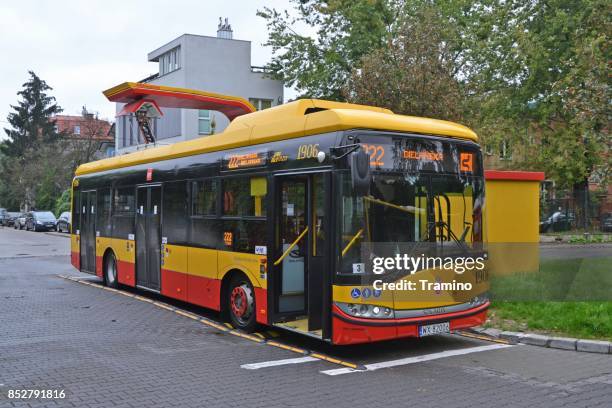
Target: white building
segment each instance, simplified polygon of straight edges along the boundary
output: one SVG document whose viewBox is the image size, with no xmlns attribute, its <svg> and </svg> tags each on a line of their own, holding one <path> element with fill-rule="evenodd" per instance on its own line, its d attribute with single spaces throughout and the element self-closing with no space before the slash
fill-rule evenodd
<svg viewBox="0 0 612 408">
<path fill-rule="evenodd" d="M 281 104 L 283 100 L 283 82 L 265 77 L 263 68 L 251 66 L 251 42 L 233 39 L 233 33 L 230 25 L 220 20 L 216 37 L 184 34 L 148 54 L 148 61 L 158 63 L 159 72 L 141 81 L 157 85 L 195 89 L 242 97 L 249 100 L 258 110 Z M 162 108 L 164 116 L 153 123 L 153 132 L 159 144 L 167 144 L 222 132 L 229 122 L 223 114 L 216 111 Z M 142 148 L 144 141 L 139 134 L 135 118 L 127 116 L 117 117 L 116 130 L 116 154 L 123 154 Z M 123 104 L 117 104 L 117 113 L 122 109 Z"/>
</svg>

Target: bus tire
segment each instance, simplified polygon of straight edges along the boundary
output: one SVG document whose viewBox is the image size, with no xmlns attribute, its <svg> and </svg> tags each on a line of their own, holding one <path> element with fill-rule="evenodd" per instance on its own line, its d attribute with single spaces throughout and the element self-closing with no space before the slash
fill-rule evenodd
<svg viewBox="0 0 612 408">
<path fill-rule="evenodd" d="M 105 285 L 112 288 L 118 288 L 117 271 L 117 266 L 115 257 L 113 253 L 109 252 L 105 258 L 104 267 L 104 281 Z"/>
<path fill-rule="evenodd" d="M 255 293 L 252 284 L 246 276 L 240 273 L 233 276 L 230 281 L 226 297 L 227 304 L 226 309 L 232 325 L 236 328 L 248 332 L 254 331 L 256 326 L 256 316 Z"/>
</svg>

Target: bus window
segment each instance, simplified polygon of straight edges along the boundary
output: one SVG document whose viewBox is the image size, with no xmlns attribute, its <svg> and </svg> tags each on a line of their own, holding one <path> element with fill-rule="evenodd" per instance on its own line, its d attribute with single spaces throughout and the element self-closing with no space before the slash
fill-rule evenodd
<svg viewBox="0 0 612 408">
<path fill-rule="evenodd" d="M 212 215 L 216 215 L 217 193 L 217 184 L 216 180 L 206 180 L 202 181 L 196 181 L 192 182 L 192 215 L 197 216 Z"/>
<path fill-rule="evenodd" d="M 230 178 L 223 181 L 223 214 L 229 216 L 260 216 L 262 217 L 266 215 L 266 203 L 263 198 L 266 193 L 265 182 L 255 181 L 263 178 Z"/>
<path fill-rule="evenodd" d="M 133 219 L 135 216 L 135 191 L 134 187 L 123 187 L 115 190 L 114 196 L 112 213 L 113 217 L 113 236 L 125 238 L 134 233 L 134 228 Z M 132 218 L 132 222 L 125 220 L 128 218 Z"/>
<path fill-rule="evenodd" d="M 113 215 L 134 215 L 135 210 L 135 206 L 134 187 L 124 187 L 116 189 L 115 193 L 113 211 Z"/>
<path fill-rule="evenodd" d="M 110 188 L 98 190 L 97 198 L 98 202 L 97 205 L 98 207 L 96 224 L 96 228 L 99 232 L 102 237 L 111 237 L 111 225 L 110 221 L 111 207 L 111 192 Z"/>
<path fill-rule="evenodd" d="M 255 246 L 266 246 L 266 222 L 263 220 L 251 220 L 241 220 L 237 221 L 231 220 L 227 220 L 223 222 L 223 227 L 222 238 L 227 236 L 232 238 L 226 243 L 223 239 L 222 246 L 224 249 L 247 253 L 255 253 Z"/>
<path fill-rule="evenodd" d="M 187 196 L 187 182 L 183 181 L 173 182 L 165 183 L 163 187 L 163 198 L 162 209 L 163 213 L 162 222 L 162 235 L 167 238 L 169 243 L 177 244 L 186 243 L 188 239 Z"/>
<path fill-rule="evenodd" d="M 72 205 L 72 224 L 71 228 L 73 234 L 76 234 L 76 230 L 80 230 L 80 192 L 77 188 L 73 190 Z"/>
</svg>

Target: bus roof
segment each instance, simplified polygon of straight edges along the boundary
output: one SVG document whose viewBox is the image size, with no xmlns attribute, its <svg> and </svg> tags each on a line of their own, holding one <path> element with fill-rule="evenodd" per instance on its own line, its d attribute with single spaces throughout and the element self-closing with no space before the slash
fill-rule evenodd
<svg viewBox="0 0 612 408">
<path fill-rule="evenodd" d="M 125 167 L 198 154 L 277 141 L 333 131 L 355 129 L 369 129 L 418 133 L 477 141 L 478 137 L 472 130 L 462 125 L 447 121 L 394 114 L 388 109 L 346 103 L 309 99 L 302 99 L 271 108 L 236 117 L 222 133 L 165 146 L 161 146 L 84 164 L 78 167 L 76 171 L 77 176 Z"/>
</svg>

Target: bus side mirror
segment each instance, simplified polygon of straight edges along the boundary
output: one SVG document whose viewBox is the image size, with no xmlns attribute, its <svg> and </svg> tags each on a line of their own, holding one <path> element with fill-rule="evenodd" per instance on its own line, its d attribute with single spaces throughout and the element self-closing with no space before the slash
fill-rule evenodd
<svg viewBox="0 0 612 408">
<path fill-rule="evenodd" d="M 370 185 L 371 183 L 370 160 L 370 155 L 360 148 L 350 154 L 350 164 L 352 184 L 353 190 L 357 196 L 364 196 L 369 194 Z"/>
</svg>

